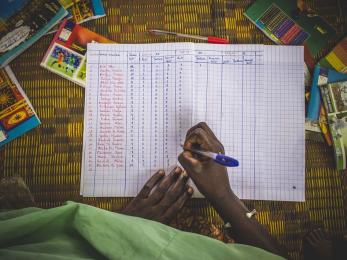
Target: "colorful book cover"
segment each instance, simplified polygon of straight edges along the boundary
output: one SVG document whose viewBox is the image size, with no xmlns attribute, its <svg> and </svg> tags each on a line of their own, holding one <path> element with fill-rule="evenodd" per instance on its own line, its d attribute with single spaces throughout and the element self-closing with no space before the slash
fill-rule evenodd
<svg viewBox="0 0 347 260">
<path fill-rule="evenodd" d="M 346 37 L 341 41 L 340 41 L 330 53 L 322 59 L 320 60 L 319 64 L 323 67 L 329 68 L 347 74 L 347 37 Z"/>
<path fill-rule="evenodd" d="M 80 24 L 90 20 L 97 19 L 106 15 L 105 12 L 103 5 L 101 0 L 58 0 L 61 4 L 69 13 L 70 14 L 66 17 L 68 18 L 75 23 Z M 55 32 L 59 29 L 59 25 L 57 25 L 48 33 L 51 33 Z"/>
<path fill-rule="evenodd" d="M 86 58 L 87 44 L 92 42 L 105 43 L 113 43 L 110 40 L 77 24 L 76 24 L 69 20 L 64 20 L 51 43 L 41 63 L 41 66 L 55 73 L 84 87 L 86 83 Z"/>
<path fill-rule="evenodd" d="M 335 35 L 335 30 L 322 18 L 316 14 L 300 11 L 297 5 L 297 1 L 287 0 L 258 0 L 245 11 L 244 15 L 269 37 L 273 41 L 278 44 L 285 45 L 303 45 L 305 48 L 305 62 L 309 69 L 313 69 L 314 65 L 318 61 L 320 52 Z"/>
<path fill-rule="evenodd" d="M 3 67 L 35 42 L 42 36 L 46 34 L 51 28 L 67 15 L 67 11 L 63 8 L 57 0 L 1 0 L 0 17 L 0 67 Z"/>
<path fill-rule="evenodd" d="M 307 118 L 311 120 L 318 120 L 319 118 L 321 102 L 321 97 L 320 93 L 319 88 L 320 85 L 324 85 L 330 83 L 338 82 L 347 80 L 347 74 L 344 74 L 331 69 L 324 68 L 318 65 L 316 65 L 314 70 L 310 95 L 310 97 L 307 109 Z"/>
<path fill-rule="evenodd" d="M 331 146 L 333 142 L 332 143 L 332 138 L 328 128 L 327 117 L 326 112 L 324 106 L 320 105 L 320 112 L 319 119 L 318 121 L 314 121 L 307 118 L 305 119 L 305 123 L 306 137 L 309 137 L 310 140 L 320 141 L 324 141 L 325 140 L 328 145 Z M 311 92 L 307 91 L 305 93 L 305 104 L 306 110 L 308 104 L 310 93 Z M 311 134 L 314 132 L 316 134 Z"/>
<path fill-rule="evenodd" d="M 329 128 L 332 136 L 334 147 L 335 152 L 336 166 L 338 170 L 346 169 L 347 135 L 347 81 L 342 82 L 332 83 L 326 85 L 320 86 L 321 91 L 324 104 L 327 112 Z"/>
<path fill-rule="evenodd" d="M 40 121 L 37 116 L 29 100 L 18 82 L 9 66 L 5 66 L 7 67 L 0 69 L 0 147 L 11 141 L 16 138 L 22 135 L 28 131 L 40 125 Z"/>
</svg>

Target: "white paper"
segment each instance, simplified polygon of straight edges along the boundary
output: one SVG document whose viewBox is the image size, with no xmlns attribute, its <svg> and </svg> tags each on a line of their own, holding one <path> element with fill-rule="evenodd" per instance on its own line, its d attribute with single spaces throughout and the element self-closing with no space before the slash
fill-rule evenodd
<svg viewBox="0 0 347 260">
<path fill-rule="evenodd" d="M 151 44 L 126 45 L 94 43 L 88 45 L 87 68 L 87 83 L 85 99 L 85 118 L 81 189 L 82 196 L 135 196 L 149 177 L 159 169 L 165 169 L 177 163 L 177 155 L 182 151 L 178 144 L 183 143 L 187 129 L 200 121 L 206 121 L 224 145 L 226 154 L 239 160 L 241 166 L 228 169 L 230 182 L 233 189 L 240 198 L 270 200 L 303 201 L 305 197 L 304 176 L 304 100 L 303 96 L 304 74 L 303 48 L 294 46 L 230 45 L 195 44 L 191 43 Z"/>
</svg>

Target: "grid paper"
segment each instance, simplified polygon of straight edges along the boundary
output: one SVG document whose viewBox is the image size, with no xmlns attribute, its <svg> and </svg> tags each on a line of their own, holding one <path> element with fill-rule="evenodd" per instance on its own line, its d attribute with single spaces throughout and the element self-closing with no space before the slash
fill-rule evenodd
<svg viewBox="0 0 347 260">
<path fill-rule="evenodd" d="M 183 143 L 186 131 L 197 122 L 206 121 L 224 145 L 227 154 L 239 160 L 241 166 L 228 169 L 230 182 L 233 189 L 240 198 L 249 199 L 304 201 L 304 139 L 303 58 L 303 51 L 301 47 L 252 45 L 218 45 L 185 43 L 130 45 L 94 44 L 88 45 L 87 70 L 87 83 L 85 101 L 85 119 L 81 190 L 82 196 L 135 196 L 149 177 L 159 169 L 165 169 L 177 163 L 177 156 L 181 151 L 179 144 Z"/>
</svg>

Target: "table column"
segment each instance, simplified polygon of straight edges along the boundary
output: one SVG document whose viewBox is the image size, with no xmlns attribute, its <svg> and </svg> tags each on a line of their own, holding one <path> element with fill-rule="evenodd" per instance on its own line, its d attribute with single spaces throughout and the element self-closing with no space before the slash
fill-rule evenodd
<svg viewBox="0 0 347 260">
<path fill-rule="evenodd" d="M 206 54 L 202 51 L 198 51 L 194 57 L 195 65 L 195 70 L 196 72 L 194 78 L 194 98 L 193 102 L 194 106 L 193 124 L 196 124 L 202 121 L 206 121 L 207 115 L 206 107 L 207 101 L 207 94 L 206 89 L 207 91 L 208 75 L 208 58 Z"/>
<path fill-rule="evenodd" d="M 222 86 L 223 82 L 221 81 L 223 74 L 222 57 L 221 53 L 213 51 L 209 51 L 207 58 L 208 65 L 207 72 L 207 80 L 206 99 L 207 103 L 206 104 L 206 120 L 209 125 L 214 132 L 218 139 L 220 138 L 221 132 L 220 124 L 223 113 L 221 109 L 222 102 L 221 98 Z"/>
<path fill-rule="evenodd" d="M 139 165 L 139 146 L 138 142 L 139 136 L 138 127 L 139 115 L 138 110 L 139 112 L 139 79 L 140 75 L 139 66 L 139 52 L 128 52 L 127 57 L 127 71 L 128 77 L 127 88 L 127 116 L 126 120 L 127 124 L 126 141 L 126 147 L 127 151 L 126 158 L 127 183 L 127 189 L 124 194 L 131 194 L 133 190 L 138 191 Z"/>
<path fill-rule="evenodd" d="M 167 51 L 164 57 L 164 80 L 163 99 L 164 133 L 164 148 L 163 146 L 164 154 L 163 152 L 164 160 L 164 167 L 167 168 L 175 164 L 176 164 L 178 151 L 177 152 L 176 133 L 176 123 L 175 96 L 175 51 Z"/>
<path fill-rule="evenodd" d="M 150 53 L 142 52 L 140 54 L 139 77 L 139 88 L 138 93 L 139 99 L 138 106 L 139 104 L 138 110 L 139 116 L 138 114 L 139 144 L 139 167 L 140 179 L 138 188 L 140 189 L 153 173 L 151 170 L 151 163 L 150 159 L 151 153 L 151 135 L 152 131 L 151 124 L 151 120 L 152 116 L 151 111 L 152 107 L 151 100 L 151 94 L 152 88 L 151 81 L 152 77 L 151 66 L 151 57 Z"/>
<path fill-rule="evenodd" d="M 152 162 L 151 169 L 152 172 L 156 171 L 164 168 L 163 155 L 163 145 L 162 140 L 164 139 L 163 122 L 163 83 L 164 85 L 163 77 L 163 53 L 158 51 L 154 53 L 152 57 L 151 64 L 152 77 L 151 104 L 151 127 L 152 131 L 151 136 L 151 156 L 150 161 Z"/>
<path fill-rule="evenodd" d="M 86 88 L 85 95 L 86 96 L 85 101 L 87 109 L 85 112 L 87 116 L 87 120 L 84 121 L 84 137 L 85 143 L 89 144 L 85 147 L 84 160 L 84 165 L 85 169 L 82 182 L 83 180 L 83 192 L 86 191 L 93 193 L 94 187 L 94 178 L 96 167 L 96 136 L 95 131 L 97 124 L 95 119 L 97 116 L 97 100 L 95 97 L 95 86 L 98 86 L 99 82 L 99 58 L 98 51 L 92 51 L 88 54 L 90 58 L 90 64 L 88 67 L 88 75 L 90 75 L 91 80 L 88 84 Z"/>
<path fill-rule="evenodd" d="M 185 136 L 187 131 L 192 125 L 192 115 L 193 107 L 192 109 L 193 84 L 193 80 L 192 80 L 194 76 L 192 60 L 192 50 L 176 50 L 176 63 L 175 70 L 176 80 L 175 93 L 176 99 L 175 103 L 176 111 L 176 120 L 177 146 L 181 149 L 178 144 L 183 144 L 185 140 Z"/>
<path fill-rule="evenodd" d="M 243 71 L 243 56 L 241 51 L 229 51 L 223 53 L 223 73 L 222 82 L 234 82 L 230 85 L 223 85 L 223 88 L 228 88 L 233 87 L 232 91 L 223 91 L 222 100 L 223 117 L 228 117 L 227 120 L 222 119 L 222 125 L 221 140 L 232 140 L 230 146 L 225 146 L 225 149 L 229 155 L 238 159 L 240 163 L 240 166 L 229 170 L 230 171 L 229 178 L 233 189 L 238 196 L 243 196 L 243 168 L 244 164 L 243 155 L 243 150 L 242 146 L 243 142 L 243 97 L 244 85 L 243 78 L 244 80 Z"/>
<path fill-rule="evenodd" d="M 122 182 L 126 179 L 125 175 L 115 175 L 114 172 L 124 172 L 126 168 L 125 161 L 120 158 L 125 158 L 126 138 L 125 140 L 126 126 L 125 122 L 126 118 L 126 101 L 125 84 L 126 60 L 119 54 L 113 54 L 108 51 L 100 51 L 100 60 L 103 64 L 99 64 L 99 83 L 97 97 L 98 106 L 99 108 L 96 119 L 97 123 L 97 128 L 96 132 L 97 136 L 96 151 L 96 168 L 98 173 L 95 177 L 95 182 L 99 188 L 95 190 L 95 196 L 103 196 L 104 191 L 111 190 L 118 184 L 117 190 L 121 190 Z M 122 195 L 121 191 L 116 195 Z"/>
<path fill-rule="evenodd" d="M 243 171 L 248 173 L 243 177 L 243 186 L 248 188 L 244 189 L 243 196 L 244 199 L 252 199 L 254 196 L 254 191 L 253 193 L 255 182 L 254 184 L 255 175 L 254 177 L 255 170 L 254 166 L 255 160 L 254 151 L 255 153 L 255 109 L 254 111 L 255 103 L 255 93 L 256 87 L 254 77 L 255 79 L 255 69 L 256 65 L 255 60 L 255 51 L 242 51 L 243 59 L 243 122 L 243 138 L 248 141 L 243 142 L 243 153 L 242 157 L 243 161 Z"/>
</svg>

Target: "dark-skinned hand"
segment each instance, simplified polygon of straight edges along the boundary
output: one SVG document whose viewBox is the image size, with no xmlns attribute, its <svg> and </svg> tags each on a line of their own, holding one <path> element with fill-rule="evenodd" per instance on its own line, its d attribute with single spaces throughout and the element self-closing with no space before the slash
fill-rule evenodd
<svg viewBox="0 0 347 260">
<path fill-rule="evenodd" d="M 194 154 L 189 151 L 184 151 L 179 156 L 179 161 L 199 190 L 204 196 L 212 202 L 223 198 L 230 195 L 232 192 L 230 186 L 226 167 L 216 163 L 212 159 L 199 155 Z M 223 146 L 206 123 L 202 122 L 189 129 L 187 133 L 184 145 L 184 149 L 192 148 L 224 154 L 224 148 Z"/>
<path fill-rule="evenodd" d="M 249 210 L 232 191 L 230 186 L 226 167 L 215 163 L 212 159 L 193 154 L 189 151 L 185 151 L 179 155 L 179 161 L 200 191 L 211 203 L 225 222 L 229 222 L 233 228 L 233 233 L 238 242 L 259 247 L 287 258 L 287 253 L 275 239 L 259 224 L 255 218 L 250 219 L 245 216 Z M 185 149 L 193 148 L 220 153 L 224 153 L 224 148 L 206 123 L 200 123 L 188 130 L 184 146 Z"/>
<path fill-rule="evenodd" d="M 150 178 L 136 197 L 123 209 L 122 213 L 125 214 L 144 218 L 160 222 L 166 224 L 168 224 L 176 215 L 193 193 L 193 189 L 187 185 L 188 176 L 184 174 L 181 168 L 176 167 L 169 174 L 165 176 L 165 173 L 162 169 L 157 172 Z"/>
</svg>

